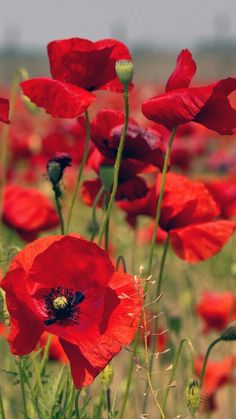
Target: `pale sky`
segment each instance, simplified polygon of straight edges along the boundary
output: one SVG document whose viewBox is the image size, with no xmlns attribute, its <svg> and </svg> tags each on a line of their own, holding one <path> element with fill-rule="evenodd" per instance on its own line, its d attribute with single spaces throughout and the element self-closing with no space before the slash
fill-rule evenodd
<svg viewBox="0 0 236 419">
<path fill-rule="evenodd" d="M 18 42 L 20 46 L 36 47 L 43 49 L 50 40 L 61 39 L 73 36 L 86 38 L 94 40 L 110 37 L 123 38 L 131 47 L 141 42 L 145 44 L 150 43 L 157 47 L 179 48 L 186 47 L 191 47 L 203 40 L 215 38 L 217 33 L 223 37 L 230 37 L 236 41 L 236 0 L 6 0 L 1 0 L 0 27 L 0 47 L 7 43 Z"/>
</svg>

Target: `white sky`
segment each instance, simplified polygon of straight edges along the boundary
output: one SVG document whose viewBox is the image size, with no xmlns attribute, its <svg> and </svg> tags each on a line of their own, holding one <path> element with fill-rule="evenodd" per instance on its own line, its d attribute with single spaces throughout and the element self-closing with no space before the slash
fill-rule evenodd
<svg viewBox="0 0 236 419">
<path fill-rule="evenodd" d="M 105 38 L 112 36 L 125 40 L 131 46 L 140 42 L 145 44 L 152 43 L 158 47 L 163 46 L 175 48 L 190 47 L 202 40 L 216 37 L 216 32 L 221 32 L 222 36 L 230 36 L 236 40 L 236 0 L 0 0 L 1 7 L 0 20 L 0 46 L 15 41 L 22 46 L 45 48 L 46 43 L 54 39 L 60 39 L 73 36 L 88 38 L 94 40 Z M 217 31 L 215 27 L 222 28 Z M 218 17 L 223 15 L 223 20 Z"/>
</svg>

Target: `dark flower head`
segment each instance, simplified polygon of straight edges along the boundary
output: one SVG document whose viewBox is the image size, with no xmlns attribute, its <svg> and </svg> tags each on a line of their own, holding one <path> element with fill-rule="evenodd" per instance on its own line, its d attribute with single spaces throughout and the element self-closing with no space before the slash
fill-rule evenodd
<svg viewBox="0 0 236 419">
<path fill-rule="evenodd" d="M 58 184 L 62 178 L 66 167 L 70 167 L 72 162 L 72 159 L 70 155 L 66 153 L 57 153 L 54 158 L 50 159 L 47 163 L 47 171 L 49 178 L 53 185 Z"/>
</svg>

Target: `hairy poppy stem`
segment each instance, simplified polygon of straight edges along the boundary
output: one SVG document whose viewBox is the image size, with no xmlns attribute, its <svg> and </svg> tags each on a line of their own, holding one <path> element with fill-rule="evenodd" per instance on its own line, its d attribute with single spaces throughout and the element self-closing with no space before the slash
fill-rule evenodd
<svg viewBox="0 0 236 419">
<path fill-rule="evenodd" d="M 64 220 L 62 210 L 60 199 L 61 198 L 61 194 L 62 193 L 58 194 L 56 189 L 54 189 L 55 199 L 56 206 L 58 215 L 59 217 L 61 233 L 63 236 L 65 233 Z"/>
<path fill-rule="evenodd" d="M 81 391 L 81 389 L 77 390 L 75 397 L 75 415 L 76 419 L 80 419 L 79 406 L 79 399 Z"/>
<path fill-rule="evenodd" d="M 160 217 L 162 200 L 163 200 L 165 181 L 172 144 L 174 139 L 177 127 L 175 127 L 172 131 L 169 139 L 164 161 L 164 164 L 162 174 L 161 184 L 160 191 L 157 204 L 156 216 L 153 234 L 152 239 L 150 252 L 149 257 L 147 274 L 150 275 L 152 270 L 152 266 L 154 253 L 154 250 L 158 228 Z M 136 332 L 136 335 L 133 346 L 133 356 L 131 360 L 130 365 L 128 372 L 128 376 L 126 386 L 125 394 L 123 400 L 121 411 L 120 416 L 119 414 L 119 419 L 122 419 L 124 414 L 129 393 L 134 365 L 136 352 L 137 352 L 137 345 L 138 345 L 140 329 Z M 147 282 L 144 291 L 145 295 L 147 291 Z M 140 323 L 141 325 L 142 317 Z"/>
<path fill-rule="evenodd" d="M 162 282 L 163 278 L 164 268 L 167 254 L 169 245 L 169 239 L 170 241 L 169 234 L 166 239 L 165 243 L 161 260 L 160 265 L 159 276 L 158 276 L 156 293 L 154 301 L 155 300 L 156 300 L 161 293 Z M 159 318 L 156 316 L 154 320 L 153 333 L 152 339 L 151 342 L 151 353 L 148 370 L 149 368 L 149 374 L 153 373 L 152 372 L 153 367 L 154 355 L 156 351 L 156 344 L 158 336 L 158 322 Z M 149 385 L 147 381 L 146 388 L 143 406 L 143 412 L 147 411 L 146 410 L 148 398 L 148 392 L 147 390 Z"/>
<path fill-rule="evenodd" d="M 21 391 L 23 403 L 24 415 L 24 419 L 28 419 L 29 418 L 28 413 L 27 407 L 26 394 L 24 378 L 24 372 L 23 372 L 20 358 L 19 358 L 17 363 L 19 372 L 19 376 L 20 380 Z"/>
<path fill-rule="evenodd" d="M 175 375 L 179 362 L 183 347 L 185 343 L 187 344 L 190 351 L 191 357 L 191 364 L 192 374 L 194 374 L 194 350 L 193 346 L 191 342 L 188 338 L 183 338 L 180 343 L 173 365 L 172 370 L 164 396 L 162 407 L 163 411 L 165 409 L 169 393 Z"/>
<path fill-rule="evenodd" d="M 125 105 L 125 120 L 123 129 L 119 144 L 115 163 L 114 168 L 114 177 L 112 189 L 109 202 L 108 205 L 107 210 L 104 217 L 103 222 L 101 226 L 99 235 L 98 240 L 98 244 L 101 245 L 102 239 L 105 232 L 106 226 L 108 222 L 110 217 L 113 204 L 116 194 L 118 186 L 118 179 L 119 173 L 122 157 L 127 129 L 128 128 L 129 112 L 129 96 L 128 89 L 124 89 L 123 93 Z"/>
<path fill-rule="evenodd" d="M 85 149 L 82 161 L 79 170 L 76 184 L 75 189 L 73 194 L 69 211 L 67 223 L 65 231 L 66 234 L 68 234 L 70 226 L 72 215 L 73 210 L 75 202 L 78 192 L 83 172 L 83 170 L 87 160 L 89 150 L 90 132 L 90 128 L 89 115 L 88 110 L 85 111 L 86 129 L 86 136 Z"/>
<path fill-rule="evenodd" d="M 98 203 L 101 198 L 103 193 L 104 193 L 105 189 L 104 185 L 102 185 L 97 194 L 95 199 L 93 203 L 92 212 L 92 227 L 93 231 L 91 235 L 90 241 L 93 241 L 97 233 L 97 226 L 96 211 Z"/>
<path fill-rule="evenodd" d="M 170 156 L 172 144 L 175 136 L 176 130 L 176 126 L 172 131 L 169 139 L 165 156 L 161 180 L 160 190 L 157 203 L 156 215 L 155 220 L 153 233 L 152 237 L 150 250 L 148 262 L 147 275 L 150 275 L 152 271 L 154 252 L 159 223 L 160 219 L 161 211 L 161 207 L 163 199 L 164 193 L 165 182 L 168 166 L 168 164 Z"/>
<path fill-rule="evenodd" d="M 210 353 L 213 348 L 218 342 L 222 341 L 222 337 L 218 337 L 220 338 L 215 339 L 209 346 L 206 353 L 203 364 L 200 377 L 200 388 L 202 388 L 205 375 L 206 371 L 207 364 Z"/>
<path fill-rule="evenodd" d="M 127 273 L 125 272 L 127 272 L 127 268 L 124 256 L 120 255 L 119 255 L 117 259 L 116 266 L 116 271 L 118 271 L 120 263 L 122 264 L 123 268 L 123 272 Z"/>
</svg>

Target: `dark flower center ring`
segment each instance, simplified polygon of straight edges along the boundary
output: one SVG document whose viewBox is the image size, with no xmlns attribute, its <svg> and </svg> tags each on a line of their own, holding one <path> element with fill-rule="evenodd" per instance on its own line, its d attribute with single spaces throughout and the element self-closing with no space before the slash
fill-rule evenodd
<svg viewBox="0 0 236 419">
<path fill-rule="evenodd" d="M 47 325 L 51 325 L 57 323 L 62 326 L 65 326 L 78 324 L 79 316 L 79 305 L 85 298 L 82 292 L 78 291 L 75 292 L 71 289 L 60 287 L 52 288 L 48 294 L 44 296 L 45 305 L 45 309 L 48 317 L 48 319 L 43 322 Z"/>
</svg>

